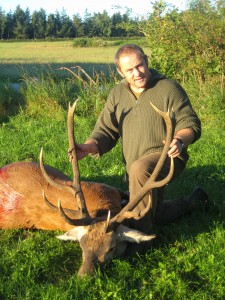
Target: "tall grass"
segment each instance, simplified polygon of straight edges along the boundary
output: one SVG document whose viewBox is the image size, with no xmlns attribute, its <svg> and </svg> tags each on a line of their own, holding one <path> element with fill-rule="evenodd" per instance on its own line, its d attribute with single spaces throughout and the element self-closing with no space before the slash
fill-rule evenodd
<svg viewBox="0 0 225 300">
<path fill-rule="evenodd" d="M 168 185 L 166 193 L 168 198 L 178 198 L 187 195 L 196 185 L 200 185 L 208 192 L 211 203 L 209 211 L 196 210 L 193 214 L 169 225 L 155 228 L 157 238 L 146 254 L 115 259 L 102 269 L 96 269 L 94 276 L 88 276 L 82 280 L 77 277 L 76 273 L 81 262 L 81 251 L 78 244 L 64 243 L 55 238 L 56 232 L 16 230 L 1 230 L 0 235 L 0 299 L 137 299 L 224 299 L 225 295 L 225 233 L 224 228 L 225 208 L 225 169 L 224 165 L 225 157 L 224 147 L 225 143 L 225 120 L 223 78 L 209 79 L 201 83 L 194 77 L 187 82 L 182 83 L 190 96 L 193 105 L 201 119 L 203 129 L 202 138 L 188 149 L 191 157 L 186 170 L 177 180 Z M 94 84 L 85 75 L 81 75 L 84 82 L 71 73 L 65 70 L 67 75 L 60 78 L 59 73 L 47 68 L 35 78 L 29 74 L 23 74 L 24 85 L 20 91 L 12 96 L 12 91 L 5 89 L 6 96 L 1 96 L 4 101 L 2 107 L 10 112 L 10 117 L 1 119 L 0 134 L 0 149 L 1 165 L 21 160 L 37 160 L 40 149 L 44 145 L 46 162 L 72 176 L 67 156 L 66 113 L 68 102 L 79 98 L 78 109 L 75 119 L 75 134 L 78 142 L 83 142 L 90 133 L 106 99 L 108 92 L 117 79 L 110 70 L 110 78 L 98 73 L 92 77 Z M 122 162 L 121 148 L 119 143 L 116 148 L 96 161 L 88 157 L 80 162 L 81 179 L 105 182 L 126 189 L 127 185 L 123 182 L 124 168 Z M 13 100 L 14 106 L 9 105 L 7 98 Z M 15 106 L 18 98 L 20 104 Z"/>
</svg>

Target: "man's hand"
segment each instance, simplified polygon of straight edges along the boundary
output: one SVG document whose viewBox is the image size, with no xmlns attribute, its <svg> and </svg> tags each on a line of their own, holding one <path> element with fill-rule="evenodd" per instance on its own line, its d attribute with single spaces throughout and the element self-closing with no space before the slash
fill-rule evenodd
<svg viewBox="0 0 225 300">
<path fill-rule="evenodd" d="M 168 152 L 168 156 L 172 157 L 176 157 L 180 155 L 184 146 L 184 145 L 180 139 L 178 139 L 174 138 L 171 143 L 170 146 L 170 150 Z"/>
<path fill-rule="evenodd" d="M 170 145 L 170 149 L 168 152 L 168 156 L 176 157 L 180 155 L 184 147 L 187 148 L 194 140 L 194 133 L 192 129 L 190 128 L 184 128 L 177 132 Z M 163 140 L 163 144 L 165 144 L 165 140 Z"/>
<path fill-rule="evenodd" d="M 82 159 L 88 155 L 89 153 L 89 149 L 88 145 L 84 144 L 77 144 L 76 146 L 77 158 L 78 160 Z M 70 162 L 71 162 L 73 158 L 72 153 L 73 149 L 68 149 L 68 155 Z"/>
<path fill-rule="evenodd" d="M 84 143 L 86 144 L 77 144 L 76 147 L 77 159 L 80 160 L 84 158 L 89 154 L 94 154 L 98 153 L 98 148 L 96 142 L 92 140 L 88 140 Z M 68 154 L 70 162 L 71 162 L 73 157 L 72 158 L 72 153 L 73 149 L 68 149 Z"/>
</svg>

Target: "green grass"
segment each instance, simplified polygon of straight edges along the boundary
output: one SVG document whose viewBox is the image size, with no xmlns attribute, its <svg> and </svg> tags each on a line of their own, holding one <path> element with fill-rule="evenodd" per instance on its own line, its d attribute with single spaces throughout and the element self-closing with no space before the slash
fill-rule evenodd
<svg viewBox="0 0 225 300">
<path fill-rule="evenodd" d="M 108 48 L 93 48 L 93 51 L 87 48 L 74 48 L 72 45 L 73 41 L 59 41 L 57 42 L 24 42 L 4 43 L 0 43 L 0 56 L 1 78 L 5 79 L 9 78 L 13 80 L 23 79 L 21 75 L 28 72 L 35 76 L 46 66 L 50 65 L 53 70 L 58 73 L 63 73 L 57 69 L 63 66 L 69 67 L 78 65 L 85 66 L 91 74 L 94 69 L 100 70 L 98 66 L 107 66 L 113 63 L 113 57 L 116 47 Z"/>
<path fill-rule="evenodd" d="M 201 139 L 189 148 L 190 159 L 186 170 L 178 179 L 167 186 L 166 194 L 167 198 L 178 198 L 187 195 L 196 185 L 200 185 L 208 192 L 211 203 L 209 211 L 199 210 L 175 223 L 165 226 L 155 228 L 156 240 L 146 254 L 116 259 L 109 263 L 102 269 L 97 269 L 93 275 L 81 280 L 76 275 L 81 262 L 81 251 L 79 245 L 69 242 L 65 243 L 56 239 L 57 232 L 14 230 L 0 230 L 0 299 L 61 299 L 160 299 L 194 299 L 225 299 L 225 233 L 224 229 L 225 207 L 225 154 L 224 150 L 225 140 L 225 116 L 222 78 L 211 79 L 201 83 L 193 79 L 183 84 L 191 98 L 193 106 L 201 118 L 203 131 Z M 0 164 L 4 165 L 16 161 L 25 160 L 29 161 L 38 160 L 40 148 L 44 145 L 45 161 L 71 176 L 72 174 L 67 155 L 66 112 L 68 102 L 79 97 L 75 134 L 78 142 L 83 142 L 92 129 L 111 87 L 117 79 L 112 74 L 110 82 L 101 74 L 93 77 L 97 85 L 92 85 L 85 76 L 86 87 L 72 75 L 61 78 L 49 65 L 35 78 L 27 72 L 20 75 L 26 83 L 18 95 L 2 83 L 0 98 L 2 106 L 2 114 L 0 126 Z M 96 161 L 89 157 L 80 162 L 81 179 L 100 181 L 126 189 L 123 179 L 124 172 L 120 144 L 115 149 Z"/>
</svg>

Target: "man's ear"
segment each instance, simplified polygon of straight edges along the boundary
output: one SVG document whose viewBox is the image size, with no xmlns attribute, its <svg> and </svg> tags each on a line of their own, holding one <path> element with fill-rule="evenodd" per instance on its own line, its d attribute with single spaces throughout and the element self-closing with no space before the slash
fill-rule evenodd
<svg viewBox="0 0 225 300">
<path fill-rule="evenodd" d="M 145 55 L 145 59 L 147 67 L 148 67 L 148 57 L 149 56 Z"/>
<path fill-rule="evenodd" d="M 117 69 L 118 74 L 119 73 L 122 78 L 124 78 L 124 76 L 122 72 L 118 67 Z"/>
</svg>

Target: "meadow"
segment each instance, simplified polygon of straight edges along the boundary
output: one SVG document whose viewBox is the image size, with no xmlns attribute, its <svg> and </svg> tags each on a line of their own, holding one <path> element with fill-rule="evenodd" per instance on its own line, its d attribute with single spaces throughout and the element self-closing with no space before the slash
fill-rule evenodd
<svg viewBox="0 0 225 300">
<path fill-rule="evenodd" d="M 202 80 L 193 76 L 180 82 L 189 95 L 192 103 L 202 122 L 202 138 L 189 148 L 190 159 L 184 173 L 175 181 L 169 184 L 166 189 L 166 198 L 178 199 L 187 195 L 198 185 L 202 186 L 209 195 L 210 203 L 208 211 L 200 209 L 178 221 L 165 226 L 154 228 L 157 237 L 147 252 L 113 260 L 102 269 L 96 269 L 93 275 L 81 280 L 76 274 L 81 262 L 81 251 L 79 245 L 69 242 L 65 243 L 56 239 L 57 232 L 17 230 L 0 230 L 0 299 L 61 299 L 160 299 L 205 299 L 225 299 L 225 232 L 224 228 L 225 212 L 225 150 L 225 116 L 224 79 L 223 75 Z M 42 145 L 45 150 L 45 162 L 63 171 L 71 177 L 72 173 L 67 154 L 66 118 L 68 103 L 80 98 L 75 118 L 76 128 L 76 140 L 82 143 L 90 133 L 105 102 L 110 88 L 119 80 L 112 61 L 117 47 L 97 48 L 74 48 L 71 41 L 59 41 L 57 42 L 24 42 L 0 43 L 0 167 L 16 161 L 38 161 L 39 152 Z M 89 157 L 80 162 L 81 180 L 104 182 L 124 189 L 128 189 L 123 180 L 125 172 L 122 162 L 120 143 L 113 150 L 97 161 Z M 15 90 L 14 83 L 19 84 L 20 89 Z M 78 66 L 82 68 L 67 69 Z"/>
</svg>

